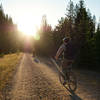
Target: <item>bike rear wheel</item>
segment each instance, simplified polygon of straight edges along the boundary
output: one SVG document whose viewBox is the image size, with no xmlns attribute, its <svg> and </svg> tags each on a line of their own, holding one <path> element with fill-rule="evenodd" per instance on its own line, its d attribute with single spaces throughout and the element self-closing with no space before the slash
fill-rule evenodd
<svg viewBox="0 0 100 100">
<path fill-rule="evenodd" d="M 64 77 L 60 74 L 59 75 L 59 79 L 61 84 L 63 85 L 64 81 Z"/>
<path fill-rule="evenodd" d="M 68 75 L 68 86 L 71 91 L 75 91 L 77 88 L 77 80 L 75 74 L 73 72 L 69 72 Z"/>
<path fill-rule="evenodd" d="M 72 72 L 68 72 L 70 73 L 66 73 L 69 75 L 66 75 L 66 78 L 68 79 L 64 80 L 65 78 L 61 75 L 59 73 L 59 79 L 62 85 L 72 91 L 75 91 L 77 88 L 77 80 L 75 74 Z M 65 83 L 64 84 L 64 82 L 65 82 Z"/>
</svg>

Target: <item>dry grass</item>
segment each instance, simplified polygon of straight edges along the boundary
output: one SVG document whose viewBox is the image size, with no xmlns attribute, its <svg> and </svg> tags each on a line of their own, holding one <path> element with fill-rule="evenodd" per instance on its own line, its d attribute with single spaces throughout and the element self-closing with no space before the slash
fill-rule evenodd
<svg viewBox="0 0 100 100">
<path fill-rule="evenodd" d="M 14 54 L 11 54 L 5 55 L 1 58 L 0 59 L 0 91 L 4 90 L 2 89 L 5 88 L 6 84 L 9 80 L 11 78 L 12 74 L 16 67 L 16 65 L 19 61 L 22 55 L 22 53 L 16 54 L 18 53 Z"/>
</svg>

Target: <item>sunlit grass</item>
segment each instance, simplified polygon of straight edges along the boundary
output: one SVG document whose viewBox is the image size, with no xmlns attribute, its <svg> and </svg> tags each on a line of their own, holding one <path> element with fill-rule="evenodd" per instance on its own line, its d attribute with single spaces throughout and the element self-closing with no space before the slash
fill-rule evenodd
<svg viewBox="0 0 100 100">
<path fill-rule="evenodd" d="M 20 54 L 16 53 L 16 54 L 12 54 L 4 55 L 4 56 L 0 58 L 0 91 L 4 90 L 2 89 L 5 88 L 6 84 L 9 80 L 11 78 L 12 74 L 16 67 L 16 66 L 20 59 L 22 55 L 22 53 L 18 53 Z"/>
</svg>

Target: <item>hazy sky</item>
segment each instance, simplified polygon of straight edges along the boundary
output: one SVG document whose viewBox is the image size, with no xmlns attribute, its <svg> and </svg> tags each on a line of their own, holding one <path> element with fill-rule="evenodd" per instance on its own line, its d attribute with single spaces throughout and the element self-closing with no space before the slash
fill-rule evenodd
<svg viewBox="0 0 100 100">
<path fill-rule="evenodd" d="M 34 31 L 36 27 L 39 27 L 43 15 L 46 14 L 49 25 L 50 24 L 54 27 L 58 22 L 58 21 L 60 18 L 65 16 L 66 9 L 67 5 L 70 0 L 0 0 L 0 3 L 1 1 L 4 9 L 4 12 L 13 18 L 14 23 L 18 24 L 19 30 L 20 28 L 23 32 L 27 27 L 29 30 L 33 30 L 31 29 L 34 28 Z M 91 13 L 96 15 L 97 20 L 98 20 L 100 15 L 99 14 L 100 9 L 99 4 L 100 6 L 100 0 L 85 0 L 86 7 L 90 9 Z M 78 3 L 79 0 L 72 0 L 76 3 Z"/>
</svg>

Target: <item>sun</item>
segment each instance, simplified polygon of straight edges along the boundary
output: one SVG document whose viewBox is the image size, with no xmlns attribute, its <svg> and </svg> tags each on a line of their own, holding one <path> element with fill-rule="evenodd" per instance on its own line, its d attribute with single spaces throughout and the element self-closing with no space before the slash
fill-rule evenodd
<svg viewBox="0 0 100 100">
<path fill-rule="evenodd" d="M 37 20 L 31 17 L 33 16 L 31 14 L 30 16 L 25 14 L 24 16 L 23 14 L 24 17 L 19 18 L 19 22 L 17 23 L 18 25 L 18 30 L 25 34 L 26 35 L 31 36 L 35 36 L 35 35 L 37 31 Z"/>
<path fill-rule="evenodd" d="M 19 22 L 17 23 L 18 25 L 18 30 L 25 34 L 27 36 L 33 36 L 35 40 L 39 40 L 40 38 L 39 34 L 37 33 L 39 24 L 38 19 L 38 18 L 31 17 L 33 16 L 31 14 L 27 15 L 25 13 L 24 17 L 20 18 L 19 17 Z"/>
<path fill-rule="evenodd" d="M 32 23 L 23 23 L 23 25 L 19 25 L 18 28 L 20 31 L 26 35 L 31 36 L 35 36 L 36 34 L 36 29 Z"/>
<path fill-rule="evenodd" d="M 23 33 L 28 36 L 33 36 L 35 40 L 39 40 L 40 38 L 39 34 L 37 33 L 37 29 L 36 28 L 33 24 L 28 22 L 27 24 L 24 23 L 23 25 L 19 25 L 18 29 Z"/>
</svg>

